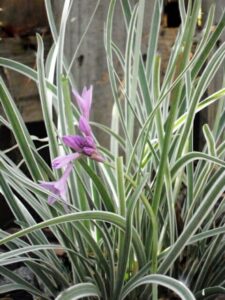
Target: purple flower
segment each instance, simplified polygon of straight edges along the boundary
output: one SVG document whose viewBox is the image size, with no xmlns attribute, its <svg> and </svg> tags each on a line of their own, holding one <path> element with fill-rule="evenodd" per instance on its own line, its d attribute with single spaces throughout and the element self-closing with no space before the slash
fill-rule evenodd
<svg viewBox="0 0 225 300">
<path fill-rule="evenodd" d="M 66 145 L 73 149 L 77 152 L 81 154 L 83 154 L 99 162 L 103 162 L 105 160 L 104 159 L 98 152 L 94 141 L 92 137 L 93 136 L 81 136 L 77 135 L 73 136 L 72 135 L 70 136 L 64 136 L 62 139 L 65 145 Z"/>
<path fill-rule="evenodd" d="M 71 148 L 77 152 L 82 153 L 84 147 L 93 149 L 97 149 L 96 148 L 93 138 L 90 136 L 86 136 L 86 137 L 78 135 L 70 135 L 62 137 L 62 139 L 65 145 Z"/>
<path fill-rule="evenodd" d="M 70 135 L 62 137 L 63 143 L 72 149 L 76 151 L 76 153 L 60 156 L 56 157 L 52 162 L 52 167 L 55 169 L 66 167 L 65 171 L 63 175 L 58 181 L 50 182 L 40 182 L 40 185 L 54 194 L 54 195 L 48 197 L 48 203 L 53 204 L 57 199 L 57 197 L 61 197 L 66 203 L 67 184 L 67 180 L 72 170 L 72 161 L 78 159 L 82 154 L 87 156 L 94 160 L 99 162 L 103 162 L 104 158 L 100 155 L 97 149 L 96 145 L 92 136 L 92 130 L 89 123 L 90 109 L 91 109 L 93 88 L 91 85 L 89 89 L 84 88 L 81 95 L 74 89 L 73 92 L 80 110 L 81 114 L 79 121 L 79 129 L 83 135 L 73 135 L 75 136 Z"/>
<path fill-rule="evenodd" d="M 61 197 L 65 203 L 66 202 L 67 186 L 67 180 L 72 170 L 72 164 L 69 163 L 63 175 L 59 180 L 51 182 L 40 181 L 40 185 L 44 188 L 56 195 L 54 197 L 53 195 L 48 197 L 48 204 L 52 205 L 57 199 L 57 197 Z"/>
<path fill-rule="evenodd" d="M 58 169 L 68 165 L 71 162 L 76 159 L 80 157 L 80 154 L 78 153 L 72 153 L 72 154 L 60 156 L 56 157 L 52 162 L 52 166 L 54 169 Z"/>
<path fill-rule="evenodd" d="M 92 96 L 93 88 L 92 86 L 88 89 L 84 88 L 80 96 L 77 91 L 73 89 L 73 93 L 77 101 L 77 103 L 80 109 L 82 114 L 79 120 L 79 128 L 83 136 L 79 135 L 73 135 L 75 136 L 70 135 L 62 137 L 62 140 L 65 145 L 76 151 L 76 153 L 71 154 L 63 156 L 56 157 L 52 162 L 52 167 L 56 169 L 68 166 L 67 164 L 80 157 L 82 154 L 87 156 L 94 160 L 102 163 L 105 159 L 101 156 L 97 150 L 97 148 L 93 138 L 92 130 L 89 123 L 89 118 L 92 101 Z"/>
<path fill-rule="evenodd" d="M 104 158 L 98 153 L 96 146 L 92 137 L 90 136 L 85 136 L 87 137 L 76 135 L 71 135 L 69 136 L 64 136 L 62 139 L 65 145 L 76 151 L 76 153 L 74 153 L 66 155 L 56 157 L 52 162 L 52 167 L 56 169 L 60 168 L 65 167 L 71 162 L 75 160 L 81 156 L 82 154 L 87 156 L 94 160 L 98 161 L 99 162 L 103 162 Z"/>
<path fill-rule="evenodd" d="M 90 87 L 88 90 L 87 87 L 84 87 L 84 88 L 81 95 L 75 90 L 73 90 L 73 95 L 75 96 L 77 104 L 78 104 L 79 108 L 82 113 L 82 114 L 86 120 L 89 120 L 91 106 L 92 102 L 93 86 L 90 86 Z"/>
</svg>

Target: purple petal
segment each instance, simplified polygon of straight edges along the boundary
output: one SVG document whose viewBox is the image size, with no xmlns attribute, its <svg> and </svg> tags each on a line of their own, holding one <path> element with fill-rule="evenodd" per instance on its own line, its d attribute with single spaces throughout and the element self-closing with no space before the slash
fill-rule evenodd
<svg viewBox="0 0 225 300">
<path fill-rule="evenodd" d="M 48 203 L 49 205 L 53 205 L 54 203 L 57 199 L 57 198 L 53 196 L 49 196 L 48 199 Z"/>
<path fill-rule="evenodd" d="M 73 168 L 72 164 L 69 163 L 66 168 L 64 173 L 61 178 L 57 181 L 56 180 L 55 187 L 57 189 L 60 196 L 64 201 L 65 202 L 66 202 L 67 186 L 67 181 L 70 174 Z"/>
<path fill-rule="evenodd" d="M 81 111 L 83 116 L 88 120 L 89 120 L 90 111 L 91 107 L 92 99 L 92 95 L 93 87 L 91 86 L 88 90 L 85 86 L 84 88 L 81 95 L 75 90 L 72 91 L 80 110 Z"/>
<path fill-rule="evenodd" d="M 90 158 L 99 162 L 103 162 L 106 160 L 102 157 L 104 156 L 101 156 L 96 150 L 90 157 Z"/>
<path fill-rule="evenodd" d="M 57 199 L 57 196 L 59 196 L 59 190 L 55 187 L 56 181 L 52 182 L 48 182 L 40 181 L 40 186 L 41 186 L 46 189 L 50 191 L 51 193 L 55 194 L 55 196 L 51 195 L 52 196 L 48 196 L 48 204 L 52 205 Z"/>
<path fill-rule="evenodd" d="M 82 96 L 80 96 L 78 92 L 74 89 L 73 91 L 72 89 L 72 92 L 76 100 L 78 106 L 81 112 L 83 112 L 84 108 L 85 108 L 84 99 L 83 100 Z"/>
<path fill-rule="evenodd" d="M 84 111 L 83 114 L 83 115 L 87 117 L 88 121 L 89 119 L 90 111 L 92 102 L 93 88 L 92 84 L 88 90 L 85 86 L 82 92 L 82 97 L 85 101 L 85 103 L 86 115 Z"/>
<path fill-rule="evenodd" d="M 73 168 L 73 165 L 72 164 L 68 164 L 63 175 L 60 179 L 59 181 L 63 183 L 67 183 L 66 182 Z"/>
<path fill-rule="evenodd" d="M 55 181 L 51 182 L 39 181 L 41 187 L 42 187 L 52 192 L 55 192 L 56 191 L 55 186 L 56 181 L 55 183 Z"/>
<path fill-rule="evenodd" d="M 92 133 L 91 127 L 90 126 L 86 118 L 82 116 L 81 115 L 79 122 L 79 127 L 80 131 L 86 135 L 86 136 L 90 136 Z"/>
<path fill-rule="evenodd" d="M 40 181 L 40 185 L 44 188 L 55 194 L 55 195 L 56 196 L 52 195 L 48 197 L 48 202 L 50 205 L 54 203 L 57 199 L 57 196 L 60 196 L 66 203 L 67 184 L 67 180 L 71 172 L 73 167 L 72 164 L 69 163 L 67 166 L 63 175 L 59 180 L 51 182 Z"/>
<path fill-rule="evenodd" d="M 96 149 L 96 146 L 94 140 L 92 136 L 87 136 L 85 139 L 85 145 L 83 146 L 88 147 L 95 149 Z"/>
<path fill-rule="evenodd" d="M 62 196 L 66 191 L 67 180 L 73 168 L 72 164 L 69 163 L 66 168 L 65 171 L 62 176 L 58 181 L 56 181 L 55 185 L 56 189 L 59 191 L 61 198 Z"/>
<path fill-rule="evenodd" d="M 81 155 L 78 153 L 72 153 L 72 154 L 56 157 L 52 162 L 52 166 L 54 169 L 58 169 L 64 167 L 69 163 L 74 160 L 78 158 Z"/>
<path fill-rule="evenodd" d="M 83 137 L 78 135 L 71 136 L 73 135 L 69 136 L 66 136 L 62 137 L 62 139 L 65 145 L 66 145 L 78 152 L 81 152 L 84 145 L 85 145 L 85 140 L 87 140 Z"/>
<path fill-rule="evenodd" d="M 89 156 L 93 155 L 96 150 L 92 148 L 88 147 L 84 147 L 82 153 L 88 156 Z"/>
</svg>

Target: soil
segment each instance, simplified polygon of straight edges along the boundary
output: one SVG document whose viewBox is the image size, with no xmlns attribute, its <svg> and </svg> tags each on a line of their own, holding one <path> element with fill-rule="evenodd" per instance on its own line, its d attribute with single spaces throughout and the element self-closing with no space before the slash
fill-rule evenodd
<svg viewBox="0 0 225 300">
<path fill-rule="evenodd" d="M 29 294 L 23 291 L 15 291 L 17 292 L 13 292 L 4 296 L 0 297 L 0 300 L 33 300 L 33 297 Z"/>
</svg>

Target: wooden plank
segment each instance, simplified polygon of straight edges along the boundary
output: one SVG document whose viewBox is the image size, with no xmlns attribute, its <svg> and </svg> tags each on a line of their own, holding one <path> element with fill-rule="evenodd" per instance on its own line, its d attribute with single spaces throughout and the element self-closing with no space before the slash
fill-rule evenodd
<svg viewBox="0 0 225 300">
<path fill-rule="evenodd" d="M 1 0 L 0 7 L 0 56 L 12 59 L 23 63 L 35 69 L 36 54 L 35 53 L 37 47 L 35 33 L 37 32 L 45 34 L 46 51 L 48 48 L 49 50 L 51 38 L 47 37 L 48 27 L 48 23 L 45 9 L 44 0 Z M 27 78 L 13 71 L 7 69 L 1 68 L 0 72 L 3 76 L 10 91 L 17 104 L 20 109 L 25 122 L 39 121 L 42 120 L 41 108 L 40 106 L 38 92 L 36 86 L 37 85 Z"/>
<path fill-rule="evenodd" d="M 1 73 L 5 80 L 11 94 L 17 104 L 20 111 L 25 122 L 32 122 L 39 121 L 43 119 L 41 109 L 38 92 L 37 88 L 35 83 L 28 78 L 14 71 L 12 71 L 6 68 L 1 68 Z M 20 37 L 10 38 L 2 38 L 0 41 L 0 56 L 13 59 L 31 67 L 36 69 L 36 39 L 33 35 L 25 39 Z M 46 53 L 49 48 L 51 43 L 51 37 L 47 36 L 44 38 Z"/>
<path fill-rule="evenodd" d="M 216 4 L 215 18 L 214 22 L 215 26 L 218 22 L 224 10 L 225 6 L 225 1 L 223 0 L 204 0 L 202 6 L 204 20 L 207 17 L 210 7 L 212 4 Z M 208 94 L 211 94 L 221 88 L 224 75 L 224 68 L 222 65 L 221 67 L 217 73 L 210 86 L 208 90 Z M 213 104 L 207 109 L 203 111 L 201 116 L 200 118 L 208 122 L 211 128 L 213 127 L 214 122 L 217 109 L 217 104 Z M 221 36 L 220 40 L 220 44 L 225 41 L 225 31 Z"/>
<path fill-rule="evenodd" d="M 0 0 L 0 27 L 2 28 L 2 32 L 3 36 L 23 36 L 31 33 L 34 34 L 36 30 L 34 29 L 47 27 L 47 19 L 45 9 L 44 0 Z"/>
</svg>

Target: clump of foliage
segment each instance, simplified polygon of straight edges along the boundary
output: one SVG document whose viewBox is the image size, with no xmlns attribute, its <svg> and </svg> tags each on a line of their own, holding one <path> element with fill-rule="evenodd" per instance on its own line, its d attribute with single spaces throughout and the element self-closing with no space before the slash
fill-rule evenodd
<svg viewBox="0 0 225 300">
<path fill-rule="evenodd" d="M 224 221 L 225 143 L 223 139 L 225 123 L 224 103 L 225 87 L 205 98 L 205 93 L 225 57 L 225 43 L 215 47 L 225 27 L 225 14 L 212 32 L 215 8 L 211 7 L 201 37 L 192 55 L 196 27 L 201 1 L 189 1 L 187 9 L 183 0 L 179 1 L 181 17 L 181 25 L 171 52 L 165 75 L 161 75 L 161 57 L 157 52 L 163 0 L 156 0 L 150 29 L 146 63 L 143 62 L 141 50 L 145 0 L 139 0 L 133 7 L 128 0 L 120 1 L 127 33 L 124 54 L 113 41 L 113 21 L 117 0 L 110 0 L 105 30 L 105 44 L 109 75 L 114 101 L 111 128 L 96 124 L 110 136 L 110 149 L 105 149 L 98 144 L 91 129 L 94 124 L 89 119 L 92 90 L 85 89 L 81 95 L 75 90 L 76 103 L 71 100 L 70 91 L 73 87 L 63 50 L 66 24 L 71 6 L 71 0 L 65 0 L 59 33 L 57 33 L 50 2 L 46 0 L 46 7 L 54 41 L 45 66 L 42 39 L 38 35 L 37 71 L 10 59 L 0 59 L 0 65 L 14 70 L 37 82 L 48 139 L 48 146 L 53 168 L 49 167 L 40 155 L 4 82 L 0 78 L 0 98 L 6 117 L 1 116 L 1 123 L 7 126 L 14 135 L 29 176 L 4 153 L 0 151 L 0 190 L 11 209 L 21 230 L 12 235 L 0 230 L 0 244 L 5 246 L 9 251 L 0 254 L 0 273 L 13 282 L 1 287 L 1 293 L 22 289 L 42 299 L 79 299 L 84 297 L 115 300 L 130 299 L 158 299 L 163 292 L 162 286 L 174 292 L 182 299 L 212 299 L 215 294 L 224 293 L 225 280 L 224 253 Z M 206 124 L 203 128 L 206 144 L 201 152 L 193 150 L 194 121 L 197 113 L 218 100 L 218 111 L 213 129 Z M 8 265 L 20 261 L 35 274 L 38 283 L 35 287 L 9 270 Z M 51 244 L 42 230 L 49 227 L 57 243 Z M 31 206 L 42 221 L 37 223 L 23 202 Z M 63 249 L 67 259 L 67 263 L 56 255 L 55 249 Z M 123 76 L 118 76 L 118 66 L 114 61 L 119 61 Z"/>
</svg>

